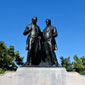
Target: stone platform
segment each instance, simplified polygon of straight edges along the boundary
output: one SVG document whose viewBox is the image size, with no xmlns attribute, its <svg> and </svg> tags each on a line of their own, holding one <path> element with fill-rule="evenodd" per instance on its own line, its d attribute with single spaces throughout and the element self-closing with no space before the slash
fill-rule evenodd
<svg viewBox="0 0 85 85">
<path fill-rule="evenodd" d="M 3 74 L 0 74 L 0 85 L 20 85 L 18 84 L 23 85 L 84 85 L 85 81 L 85 75 L 80 75 L 79 73 L 75 72 L 65 72 L 67 71 L 63 68 L 59 68 L 53 67 L 54 68 L 49 67 L 51 68 L 45 67 L 36 67 L 38 68 L 34 67 L 24 67 L 22 68 L 17 68 L 19 69 L 15 72 L 7 72 Z"/>
<path fill-rule="evenodd" d="M 15 85 L 68 85 L 67 82 L 66 69 L 62 68 L 50 67 L 21 67 L 20 69 L 19 67 L 16 73 L 16 80 Z"/>
</svg>

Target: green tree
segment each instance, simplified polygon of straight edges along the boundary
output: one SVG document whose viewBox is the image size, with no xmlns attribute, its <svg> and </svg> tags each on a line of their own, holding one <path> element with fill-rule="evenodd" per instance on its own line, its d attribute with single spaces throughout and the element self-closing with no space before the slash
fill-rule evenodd
<svg viewBox="0 0 85 85">
<path fill-rule="evenodd" d="M 78 58 L 78 56 L 76 55 L 72 58 L 74 58 L 74 61 L 73 66 L 74 64 L 74 69 L 78 72 L 85 75 L 85 56 Z"/>
<path fill-rule="evenodd" d="M 61 62 L 61 66 L 65 68 L 66 68 L 67 71 L 74 71 L 73 67 L 73 63 L 71 63 L 70 58 L 71 57 L 65 58 L 62 56 L 61 58 L 60 56 Z"/>
<path fill-rule="evenodd" d="M 14 46 L 9 46 L 11 47 L 7 48 L 5 43 L 1 41 L 0 42 L 0 68 L 10 70 L 8 69 L 12 70 L 16 70 L 18 65 L 23 65 L 23 57 L 20 57 L 20 55 L 18 51 L 16 53 L 14 50 Z"/>
</svg>

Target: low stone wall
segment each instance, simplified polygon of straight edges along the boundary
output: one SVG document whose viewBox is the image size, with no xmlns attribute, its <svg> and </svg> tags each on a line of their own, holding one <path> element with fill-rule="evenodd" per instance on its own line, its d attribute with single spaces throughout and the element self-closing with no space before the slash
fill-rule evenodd
<svg viewBox="0 0 85 85">
<path fill-rule="evenodd" d="M 19 69 L 15 72 L 9 72 L 2 75 L 0 75 L 0 85 L 84 85 L 85 81 L 85 76 L 83 75 L 81 75 L 76 72 L 65 72 L 67 71 L 63 68 L 55 68 L 39 67 L 40 68 L 36 67 L 37 68 L 33 67 L 23 67 L 21 68 L 17 68 Z"/>
<path fill-rule="evenodd" d="M 85 85 L 85 76 L 83 75 L 78 74 L 80 73 L 74 72 L 67 72 L 68 85 Z"/>
</svg>

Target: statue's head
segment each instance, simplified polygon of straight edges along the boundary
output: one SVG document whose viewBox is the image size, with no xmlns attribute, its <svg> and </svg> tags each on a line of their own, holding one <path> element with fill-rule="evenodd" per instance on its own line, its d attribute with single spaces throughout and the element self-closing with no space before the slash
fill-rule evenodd
<svg viewBox="0 0 85 85">
<path fill-rule="evenodd" d="M 51 20 L 50 19 L 46 19 L 46 22 L 47 26 L 51 25 Z"/>
<path fill-rule="evenodd" d="M 33 17 L 32 19 L 32 23 L 35 24 L 36 24 L 37 20 L 37 17 Z"/>
</svg>

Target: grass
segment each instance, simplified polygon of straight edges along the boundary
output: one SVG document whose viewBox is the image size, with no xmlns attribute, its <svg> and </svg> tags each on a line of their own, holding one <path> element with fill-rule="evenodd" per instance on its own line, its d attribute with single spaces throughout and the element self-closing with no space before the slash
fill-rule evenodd
<svg viewBox="0 0 85 85">
<path fill-rule="evenodd" d="M 79 73 L 82 75 L 85 75 L 85 71 L 83 71 Z"/>
<path fill-rule="evenodd" d="M 11 70 L 0 69 L 0 74 L 4 74 L 5 72 L 9 72 Z"/>
<path fill-rule="evenodd" d="M 0 74 L 2 74 L 6 72 L 6 70 L 0 69 Z"/>
</svg>

